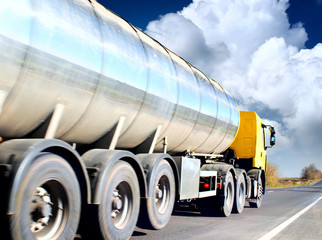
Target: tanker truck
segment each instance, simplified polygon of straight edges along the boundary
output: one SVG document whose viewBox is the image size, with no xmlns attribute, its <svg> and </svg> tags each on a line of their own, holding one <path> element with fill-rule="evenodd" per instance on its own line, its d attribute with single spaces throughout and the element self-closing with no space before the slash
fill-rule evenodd
<svg viewBox="0 0 322 240">
<path fill-rule="evenodd" d="M 215 210 L 224 216 L 242 212 L 246 201 L 254 208 L 260 207 L 265 190 L 266 150 L 275 144 L 275 132 L 273 126 L 265 125 L 255 112 L 239 111 L 236 101 L 227 90 L 171 51 L 95 1 L 91 0 L 11 0 L 2 2 L 0 6 L 0 178 L 0 217 L 1 239 L 73 239 L 76 233 L 83 239 L 129 239 L 136 225 L 154 229 L 161 229 L 168 223 L 175 203 L 191 204 L 201 209 Z"/>
</svg>

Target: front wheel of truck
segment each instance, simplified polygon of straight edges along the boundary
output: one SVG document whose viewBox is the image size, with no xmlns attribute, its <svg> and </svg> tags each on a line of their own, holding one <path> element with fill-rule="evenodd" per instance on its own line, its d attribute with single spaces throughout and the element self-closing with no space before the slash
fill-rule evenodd
<svg viewBox="0 0 322 240">
<path fill-rule="evenodd" d="M 249 203 L 250 207 L 255 208 L 260 208 L 260 206 L 261 206 L 264 194 L 263 185 L 261 177 L 260 176 L 258 180 L 257 191 L 257 197 L 249 200 Z"/>
</svg>

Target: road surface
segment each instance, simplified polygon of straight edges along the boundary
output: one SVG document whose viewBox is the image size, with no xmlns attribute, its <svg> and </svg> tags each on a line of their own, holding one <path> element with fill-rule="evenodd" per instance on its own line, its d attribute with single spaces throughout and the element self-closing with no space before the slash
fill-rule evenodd
<svg viewBox="0 0 322 240">
<path fill-rule="evenodd" d="M 322 239 L 322 180 L 312 185 L 303 187 L 299 187 L 278 189 L 268 189 L 263 201 L 262 207 L 258 209 L 249 208 L 247 202 L 243 214 L 233 214 L 228 218 L 221 217 L 208 214 L 204 214 L 196 210 L 188 210 L 176 209 L 173 214 L 169 223 L 164 229 L 155 231 L 136 228 L 130 240 L 173 239 L 171 240 L 180 239 L 215 239 L 222 240 L 229 239 L 266 240 L 270 239 L 279 240 L 291 239 L 293 240 L 308 239 L 312 240 L 317 239 Z"/>
</svg>

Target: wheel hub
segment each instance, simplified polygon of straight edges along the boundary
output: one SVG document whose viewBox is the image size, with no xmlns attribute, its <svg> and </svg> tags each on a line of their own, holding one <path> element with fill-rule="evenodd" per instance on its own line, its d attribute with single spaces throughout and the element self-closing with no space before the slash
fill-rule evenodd
<svg viewBox="0 0 322 240">
<path fill-rule="evenodd" d="M 114 226 L 119 229 L 123 228 L 126 224 L 128 220 L 131 209 L 130 208 L 130 203 L 132 199 L 131 191 L 128 184 L 124 180 L 123 182 L 119 183 L 117 187 L 114 190 L 112 194 L 111 205 L 112 210 L 111 213 L 111 217 L 113 221 Z"/>
<path fill-rule="evenodd" d="M 157 185 L 156 190 L 156 198 L 158 199 L 162 199 L 163 195 L 163 193 L 161 189 L 160 190 L 159 185 Z"/>
<path fill-rule="evenodd" d="M 164 174 L 159 180 L 159 181 L 156 187 L 155 197 L 155 201 L 157 209 L 157 211 L 161 214 L 163 214 L 166 210 L 169 203 L 169 195 L 170 187 L 169 180 Z"/>
<path fill-rule="evenodd" d="M 31 210 L 31 214 L 32 220 L 31 227 L 30 225 L 31 232 L 36 233 L 40 231 L 45 228 L 48 224 L 51 216 L 52 216 L 52 204 L 50 196 L 47 191 L 43 188 L 41 187 L 37 187 L 32 199 Z"/>
<path fill-rule="evenodd" d="M 114 194 L 113 192 L 114 197 L 113 202 L 113 208 L 114 208 L 118 210 L 120 210 L 121 209 L 123 205 L 122 196 L 119 194 L 117 190 L 115 190 Z"/>
</svg>

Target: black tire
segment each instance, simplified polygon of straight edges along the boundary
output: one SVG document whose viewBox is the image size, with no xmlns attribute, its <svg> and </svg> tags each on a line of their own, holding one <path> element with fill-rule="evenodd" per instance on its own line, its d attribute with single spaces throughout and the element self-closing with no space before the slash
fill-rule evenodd
<svg viewBox="0 0 322 240">
<path fill-rule="evenodd" d="M 262 181 L 261 177 L 260 176 L 258 180 L 257 193 L 257 197 L 253 199 L 250 199 L 249 204 L 251 208 L 260 208 L 260 207 L 262 203 L 264 193 Z"/>
<path fill-rule="evenodd" d="M 16 212 L 10 218 L 10 223 L 11 234 L 13 239 L 73 239 L 77 229 L 80 215 L 81 205 L 81 201 L 80 190 L 76 175 L 70 165 L 62 158 L 53 154 L 48 153 L 38 156 L 32 163 L 19 188 L 18 193 L 14 200 Z"/>
<path fill-rule="evenodd" d="M 173 171 L 170 165 L 166 160 L 161 160 L 158 164 L 155 169 L 154 175 L 150 181 L 150 186 L 148 186 L 153 192 L 152 196 L 147 199 L 145 204 L 142 204 L 142 208 L 141 213 L 139 226 L 146 228 L 153 229 L 160 229 L 164 227 L 169 221 L 174 207 L 175 197 L 175 181 Z"/>
<path fill-rule="evenodd" d="M 138 217 L 140 204 L 140 196 L 138 180 L 136 174 L 129 163 L 122 161 L 117 161 L 111 169 L 106 181 L 106 187 L 102 196 L 101 203 L 98 208 L 99 223 L 101 232 L 104 239 L 111 239 L 115 240 L 120 239 L 128 239 L 132 234 L 136 225 Z"/>
<path fill-rule="evenodd" d="M 222 204 L 222 205 L 220 208 L 220 214 L 223 216 L 227 217 L 231 214 L 234 202 L 234 194 L 235 190 L 234 185 L 234 180 L 231 172 L 228 172 L 225 177 L 224 188 L 224 198 Z"/>
<path fill-rule="evenodd" d="M 239 174 L 236 181 L 235 198 L 233 210 L 234 213 L 242 213 L 243 209 L 244 209 L 246 194 L 246 183 L 245 178 L 243 174 Z"/>
</svg>

